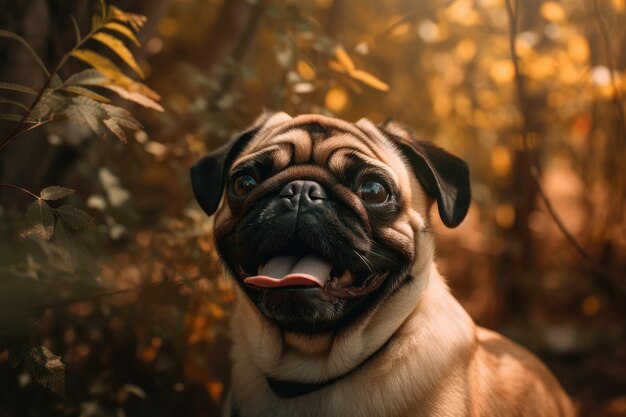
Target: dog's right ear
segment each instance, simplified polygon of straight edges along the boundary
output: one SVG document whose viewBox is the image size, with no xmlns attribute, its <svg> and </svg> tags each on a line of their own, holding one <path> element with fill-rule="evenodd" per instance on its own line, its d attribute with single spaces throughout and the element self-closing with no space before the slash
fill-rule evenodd
<svg viewBox="0 0 626 417">
<path fill-rule="evenodd" d="M 248 143 L 261 131 L 271 126 L 285 121 L 292 118 L 285 113 L 263 113 L 251 127 L 204 157 L 192 166 L 190 171 L 192 188 L 197 201 L 201 207 L 209 216 L 214 214 L 219 206 L 223 192 L 227 174 L 234 160 L 243 150 Z"/>
</svg>

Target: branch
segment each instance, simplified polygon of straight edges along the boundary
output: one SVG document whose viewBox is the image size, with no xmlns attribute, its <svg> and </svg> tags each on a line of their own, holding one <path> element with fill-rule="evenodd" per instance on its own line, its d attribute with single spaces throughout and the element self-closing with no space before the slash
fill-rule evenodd
<svg viewBox="0 0 626 417">
<path fill-rule="evenodd" d="M 238 39 L 231 56 L 230 59 L 234 65 L 232 66 L 237 68 L 241 66 L 256 34 L 263 14 L 265 9 L 265 2 L 260 1 L 254 5 L 248 20 L 243 31 Z M 214 94 L 210 101 L 214 107 L 218 101 L 230 88 L 236 77 L 234 71 L 227 71 L 218 82 L 219 88 Z"/>
<path fill-rule="evenodd" d="M 0 145 L 0 150 L 1 150 L 20 136 L 27 131 L 40 126 L 45 123 L 40 123 L 30 128 L 20 132 L 20 127 L 24 124 L 44 95 L 51 83 L 53 78 L 57 75 L 59 70 L 63 67 L 74 51 L 81 47 L 85 43 L 97 32 L 104 27 L 104 25 L 109 22 L 103 18 L 101 23 L 93 27 L 90 32 L 81 39 L 77 40 L 76 44 L 66 53 L 63 56 L 53 70 L 48 74 L 43 86 L 42 86 L 37 95 L 24 114 Z"/>
<path fill-rule="evenodd" d="M 53 303 L 45 304 L 40 304 L 29 307 L 29 309 L 41 310 L 41 309 L 62 307 L 78 303 L 92 301 L 96 301 L 100 299 L 121 295 L 136 291 L 161 287 L 168 284 L 179 286 L 183 284 L 197 281 L 207 277 L 205 276 L 197 276 L 192 278 L 184 279 L 177 281 L 162 281 L 144 284 L 133 287 L 101 293 L 89 296 L 73 298 Z"/>
<path fill-rule="evenodd" d="M 41 126 L 53 121 L 62 120 L 59 118 L 51 118 L 37 123 L 25 129 L 18 132 L 11 137 L 8 137 L 5 141 L 0 144 L 0 151 L 6 146 L 24 134 L 33 130 Z"/>
<path fill-rule="evenodd" d="M 0 187 L 10 188 L 18 190 L 33 197 L 38 200 L 41 200 L 41 197 L 34 194 L 26 189 L 23 188 L 12 184 L 2 183 L 0 183 Z"/>
<path fill-rule="evenodd" d="M 518 32 L 519 0 L 506 0 L 505 3 L 509 21 L 509 43 L 511 58 L 514 69 L 514 77 L 517 96 L 522 117 L 522 124 L 523 150 L 527 157 L 531 165 L 530 174 L 545 205 L 548 212 L 561 232 L 572 247 L 594 270 L 611 279 L 613 285 L 623 291 L 626 291 L 626 286 L 622 281 L 623 277 L 619 274 L 606 268 L 597 262 L 584 248 L 572 233 L 567 228 L 551 202 L 541 183 L 541 179 L 536 162 L 530 155 L 529 142 L 529 125 L 528 98 L 525 91 L 523 80 L 519 66 L 519 59 L 515 42 L 517 37 Z"/>
<path fill-rule="evenodd" d="M 626 140 L 626 117 L 624 114 L 624 110 L 620 99 L 621 95 L 620 89 L 615 76 L 616 67 L 611 54 L 612 51 L 608 25 L 603 17 L 600 9 L 597 0 L 592 0 L 593 9 L 596 22 L 603 40 L 607 65 L 610 72 L 610 78 L 614 93 L 612 98 L 612 102 L 616 110 L 620 122 L 619 127 L 619 133 L 618 137 L 623 141 Z"/>
</svg>

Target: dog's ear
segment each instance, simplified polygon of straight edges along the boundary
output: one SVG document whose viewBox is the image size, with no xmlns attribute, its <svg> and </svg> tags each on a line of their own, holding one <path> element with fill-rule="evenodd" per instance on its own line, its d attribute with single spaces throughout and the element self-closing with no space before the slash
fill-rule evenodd
<svg viewBox="0 0 626 417">
<path fill-rule="evenodd" d="M 437 201 L 439 214 L 444 224 L 451 229 L 458 226 L 464 219 L 469 209 L 471 194 L 468 166 L 463 160 L 428 142 L 417 140 L 411 131 L 391 121 L 388 121 L 378 127 L 396 144 L 409 163 L 415 175 L 427 193 Z"/>
<path fill-rule="evenodd" d="M 243 150 L 248 143 L 262 130 L 291 118 L 290 116 L 284 113 L 264 113 L 246 130 L 195 163 L 190 169 L 191 181 L 194 194 L 200 206 L 209 216 L 215 213 L 221 201 L 227 174 L 234 160 Z"/>
</svg>

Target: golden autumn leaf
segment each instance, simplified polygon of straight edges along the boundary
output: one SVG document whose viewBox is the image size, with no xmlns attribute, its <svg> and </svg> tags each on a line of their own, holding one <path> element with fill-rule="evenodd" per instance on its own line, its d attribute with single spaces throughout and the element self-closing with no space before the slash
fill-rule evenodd
<svg viewBox="0 0 626 417">
<path fill-rule="evenodd" d="M 84 62 L 97 70 L 108 79 L 113 80 L 123 73 L 111 60 L 93 51 L 84 49 L 79 49 L 72 52 L 72 56 Z"/>
<path fill-rule="evenodd" d="M 138 39 L 132 30 L 131 30 L 126 26 L 117 22 L 110 22 L 106 24 L 105 23 L 104 28 L 117 32 L 123 35 L 137 46 L 139 47 L 140 43 Z"/>
<path fill-rule="evenodd" d="M 340 73 L 345 73 L 346 71 L 342 65 L 337 61 L 335 60 L 329 60 L 328 63 L 328 67 L 333 70 Z"/>
<path fill-rule="evenodd" d="M 68 92 L 73 94 L 80 95 L 87 97 L 100 102 L 108 103 L 111 101 L 107 98 L 89 89 L 77 86 L 68 86 L 62 88 L 62 91 Z"/>
<path fill-rule="evenodd" d="M 329 67 L 334 70 L 341 73 L 346 73 L 353 79 L 359 81 L 368 86 L 375 89 L 386 92 L 390 89 L 389 85 L 372 74 L 366 71 L 359 69 L 357 69 L 353 61 L 342 47 L 336 47 L 335 54 L 338 60 L 339 61 L 331 60 L 328 63 Z"/>
<path fill-rule="evenodd" d="M 389 85 L 384 82 L 372 74 L 365 71 L 357 69 L 349 73 L 352 78 L 357 80 L 375 89 L 386 92 L 390 89 Z"/>
<path fill-rule="evenodd" d="M 121 97 L 127 100 L 132 101 L 141 105 L 147 108 L 151 108 L 155 110 L 163 112 L 164 110 L 162 106 L 154 100 L 138 91 L 130 91 L 118 86 L 110 84 L 106 84 L 102 86 L 113 91 L 117 93 Z"/>
<path fill-rule="evenodd" d="M 299 60 L 297 63 L 297 70 L 298 74 L 302 77 L 302 79 L 309 81 L 314 80 L 316 76 L 316 72 L 315 71 L 310 64 L 303 60 Z"/>
<path fill-rule="evenodd" d="M 133 55 L 123 42 L 117 38 L 104 32 L 99 32 L 92 37 L 102 43 L 108 47 L 114 52 L 127 64 L 142 78 L 145 77 L 143 72 L 137 63 Z"/>
<path fill-rule="evenodd" d="M 132 79 L 121 72 L 121 70 L 111 61 L 107 58 L 99 54 L 89 50 L 76 50 L 71 55 L 81 60 L 99 71 L 109 81 L 105 83 L 98 83 L 98 85 L 116 92 L 122 97 L 142 105 L 156 110 L 163 111 L 163 108 L 155 101 L 161 98 L 156 92 L 145 85 Z"/>
<path fill-rule="evenodd" d="M 109 6 L 109 12 L 110 16 L 115 19 L 129 24 L 135 31 L 139 30 L 145 23 L 147 21 L 147 17 L 142 15 L 126 12 L 123 11 L 115 6 Z"/>
<path fill-rule="evenodd" d="M 350 72 L 355 70 L 355 65 L 353 61 L 347 53 L 343 47 L 337 47 L 335 51 L 335 54 L 340 64 L 344 69 L 346 72 L 350 73 Z"/>
</svg>

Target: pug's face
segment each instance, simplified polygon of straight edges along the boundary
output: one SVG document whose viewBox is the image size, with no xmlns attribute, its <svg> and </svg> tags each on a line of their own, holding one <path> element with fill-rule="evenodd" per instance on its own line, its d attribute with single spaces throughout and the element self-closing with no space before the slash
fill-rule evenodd
<svg viewBox="0 0 626 417">
<path fill-rule="evenodd" d="M 470 197 L 468 169 L 463 161 L 429 144 L 416 141 L 410 132 L 394 124 L 376 126 L 364 119 L 355 124 L 319 115 L 305 115 L 294 118 L 279 113 L 261 116 L 252 128 L 197 163 L 191 171 L 194 192 L 202 208 L 210 215 L 215 214 L 215 240 L 222 259 L 240 286 L 265 317 L 288 330 L 307 333 L 342 327 L 354 320 L 412 279 L 410 272 L 421 256 L 432 257 L 431 251 L 420 253 L 430 201 L 437 201 L 440 215 L 447 226 L 454 227 L 462 221 L 468 209 Z"/>
</svg>

